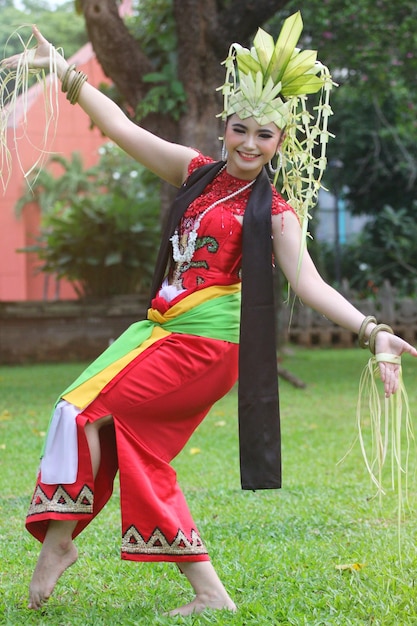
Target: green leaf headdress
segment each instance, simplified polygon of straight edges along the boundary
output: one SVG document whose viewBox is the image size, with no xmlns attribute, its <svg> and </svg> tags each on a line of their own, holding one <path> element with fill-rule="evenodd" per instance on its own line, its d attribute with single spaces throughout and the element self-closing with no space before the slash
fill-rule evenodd
<svg viewBox="0 0 417 626">
<path fill-rule="evenodd" d="M 285 139 L 282 146 L 283 158 L 281 169 L 274 177 L 275 186 L 281 173 L 282 179 L 282 191 L 299 217 L 306 235 L 310 208 L 316 203 L 323 173 L 326 166 L 326 148 L 330 134 L 328 130 L 328 118 L 332 113 L 329 103 L 329 95 L 333 84 L 328 68 L 317 61 L 317 52 L 312 50 L 301 50 L 296 47 L 303 28 L 302 15 L 298 12 L 286 18 L 276 43 L 271 35 L 259 28 L 250 50 L 236 43 L 231 45 L 228 57 L 224 62 L 226 69 L 225 83 L 220 88 L 224 98 L 224 109 L 220 115 L 225 121 L 231 114 L 236 114 L 242 119 L 253 117 L 261 126 L 272 122 L 285 131 Z M 310 112 L 307 107 L 307 96 L 319 92 L 318 104 Z"/>
</svg>

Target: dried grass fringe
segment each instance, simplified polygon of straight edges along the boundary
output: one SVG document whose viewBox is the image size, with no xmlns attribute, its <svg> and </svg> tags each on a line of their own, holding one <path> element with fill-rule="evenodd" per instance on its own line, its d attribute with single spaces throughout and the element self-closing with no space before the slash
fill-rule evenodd
<svg viewBox="0 0 417 626">
<path fill-rule="evenodd" d="M 48 146 L 55 136 L 57 125 L 59 108 L 58 104 L 59 84 L 56 71 L 57 50 L 51 45 L 49 76 L 41 69 L 30 69 L 29 64 L 35 53 L 35 47 L 31 47 L 35 36 L 31 35 L 26 44 L 18 31 L 27 26 L 22 26 L 9 37 L 6 47 L 12 37 L 17 37 L 22 47 L 22 52 L 16 69 L 10 69 L 0 66 L 0 180 L 4 193 L 11 179 L 13 162 L 12 149 L 15 153 L 18 165 L 26 180 L 29 185 L 29 177 L 33 171 L 41 169 L 50 154 Z M 29 88 L 39 83 L 42 88 L 43 101 L 46 121 L 43 135 L 40 146 L 33 145 L 28 133 Z M 19 143 L 24 137 L 39 155 L 27 170 L 23 165 L 19 151 Z M 10 128 L 14 128 L 12 132 L 8 132 Z"/>
<path fill-rule="evenodd" d="M 389 462 L 391 489 L 397 494 L 397 519 L 399 552 L 401 544 L 401 525 L 405 508 L 409 504 L 408 497 L 409 463 L 411 448 L 415 441 L 407 392 L 403 380 L 401 368 L 399 374 L 399 387 L 396 393 L 387 398 L 381 399 L 381 392 L 376 382 L 379 377 L 379 367 L 376 359 L 373 355 L 369 360 L 362 373 L 360 378 L 356 417 L 357 436 L 355 440 L 359 442 L 365 465 L 376 491 L 371 499 L 377 498 L 381 499 L 387 492 L 383 476 L 385 465 Z M 370 432 L 371 445 L 366 443 L 367 436 L 366 431 Z M 340 462 L 341 463 L 351 451 L 353 444 Z"/>
</svg>

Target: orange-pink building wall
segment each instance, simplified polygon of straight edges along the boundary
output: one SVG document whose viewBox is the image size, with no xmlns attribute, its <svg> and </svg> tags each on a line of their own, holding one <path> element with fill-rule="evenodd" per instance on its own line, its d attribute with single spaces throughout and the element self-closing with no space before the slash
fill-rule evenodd
<svg viewBox="0 0 417 626">
<path fill-rule="evenodd" d="M 29 106 L 26 123 L 21 111 L 17 110 L 16 117 L 8 131 L 9 144 L 12 154 L 12 174 L 5 192 L 0 189 L 0 301 L 15 301 L 53 299 L 57 297 L 56 290 L 56 281 L 52 278 L 47 281 L 45 275 L 36 270 L 39 263 L 34 255 L 18 252 L 17 250 L 31 243 L 38 230 L 39 222 L 39 208 L 35 205 L 28 205 L 20 217 L 15 214 L 15 203 L 25 191 L 26 185 L 23 172 L 28 170 L 36 157 L 36 151 L 33 146 L 42 146 L 45 127 L 44 103 L 41 91 L 37 86 L 30 88 L 29 99 Z M 81 153 L 85 167 L 95 164 L 98 159 L 98 149 L 106 140 L 97 129 L 90 129 L 90 120 L 80 107 L 70 105 L 63 94 L 59 91 L 58 99 L 59 115 L 55 134 L 49 141 L 48 150 L 68 158 L 76 151 Z M 106 79 L 95 57 L 90 44 L 87 44 L 69 60 L 88 75 L 90 83 L 97 86 Z M 65 281 L 60 281 L 59 290 L 59 298 L 64 299 L 75 298 L 76 294 L 72 286 Z M 14 132 L 17 137 L 18 153 L 22 167 L 19 166 L 18 157 L 13 146 Z"/>
</svg>

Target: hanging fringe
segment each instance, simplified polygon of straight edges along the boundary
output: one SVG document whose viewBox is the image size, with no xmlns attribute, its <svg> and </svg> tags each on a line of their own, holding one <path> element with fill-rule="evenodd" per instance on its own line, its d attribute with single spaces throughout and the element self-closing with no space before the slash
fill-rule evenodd
<svg viewBox="0 0 417 626">
<path fill-rule="evenodd" d="M 31 69 L 30 65 L 35 54 L 35 48 L 30 46 L 33 41 L 33 34 L 25 44 L 18 30 L 8 38 L 16 37 L 22 47 L 22 53 L 16 68 L 10 69 L 0 66 L 0 182 L 4 193 L 11 178 L 13 161 L 12 150 L 15 154 L 18 167 L 28 181 L 28 176 L 36 169 L 40 169 L 50 155 L 48 144 L 55 135 L 58 118 L 58 100 L 59 86 L 56 71 L 56 60 L 57 50 L 51 45 L 49 76 L 42 69 Z M 29 88 L 35 86 L 40 85 L 45 111 L 45 126 L 43 135 L 40 145 L 34 145 L 29 137 L 27 115 L 31 103 L 29 97 Z M 32 164 L 28 167 L 23 164 L 19 150 L 19 142 L 24 138 L 34 149 L 37 156 Z"/>
<path fill-rule="evenodd" d="M 379 361 L 401 364 L 401 357 L 389 354 L 380 353 L 370 358 L 361 375 L 356 414 L 357 435 L 365 465 L 376 491 L 371 499 L 380 498 L 387 493 L 383 473 L 386 463 L 389 462 L 391 489 L 397 493 L 397 519 L 399 552 L 401 560 L 401 525 L 405 505 L 408 505 L 408 471 L 411 446 L 414 439 L 408 396 L 403 380 L 401 366 L 399 373 L 399 386 L 397 392 L 389 397 L 381 399 L 381 391 L 376 383 L 379 376 Z M 371 441 L 370 447 L 366 440 L 366 431 L 370 431 Z M 343 461 L 353 446 L 339 463 Z"/>
<path fill-rule="evenodd" d="M 370 358 L 362 373 L 360 381 L 356 417 L 359 442 L 367 470 L 377 490 L 375 496 L 384 495 L 386 490 L 383 484 L 383 469 L 387 459 L 389 448 L 391 448 L 390 460 L 391 470 L 391 489 L 398 490 L 400 497 L 403 491 L 402 484 L 402 477 L 407 477 L 411 442 L 414 438 L 407 392 L 403 380 L 401 368 L 399 374 L 399 387 L 396 393 L 381 402 L 381 396 L 376 381 L 379 376 L 379 368 L 378 363 L 382 361 L 400 363 L 400 357 L 384 354 L 379 354 Z M 369 453 L 364 438 L 364 430 L 369 418 L 370 424 L 372 447 Z M 402 445 L 403 431 L 406 438 L 406 448 L 404 452 Z M 405 495 L 409 492 L 405 489 Z"/>
</svg>

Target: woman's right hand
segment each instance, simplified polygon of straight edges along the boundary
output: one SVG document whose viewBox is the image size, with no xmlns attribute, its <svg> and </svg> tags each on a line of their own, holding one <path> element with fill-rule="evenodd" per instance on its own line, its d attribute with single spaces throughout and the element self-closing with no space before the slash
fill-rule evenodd
<svg viewBox="0 0 417 626">
<path fill-rule="evenodd" d="M 149 170 L 176 187 L 180 187 L 187 175 L 188 166 L 192 158 L 197 156 L 198 152 L 190 147 L 170 142 L 144 129 L 128 118 L 116 103 L 86 81 L 82 86 L 78 99 L 78 103 L 104 135 L 117 144 L 127 153 Z M 63 56 L 56 51 L 53 46 L 41 33 L 34 24 L 32 30 L 37 46 L 3 60 L 1 66 L 8 69 L 15 69 L 25 61 L 31 69 L 41 69 L 55 71 L 61 81 L 70 66 Z"/>
<path fill-rule="evenodd" d="M 37 47 L 30 48 L 21 53 L 6 58 L 1 61 L 1 66 L 7 69 L 16 69 L 23 60 L 27 61 L 29 69 L 50 69 L 51 65 L 51 61 L 55 60 L 58 72 L 60 76 L 67 66 L 65 59 L 55 50 L 51 43 L 46 40 L 39 30 L 36 25 L 32 25 L 32 32 L 37 42 Z"/>
</svg>

